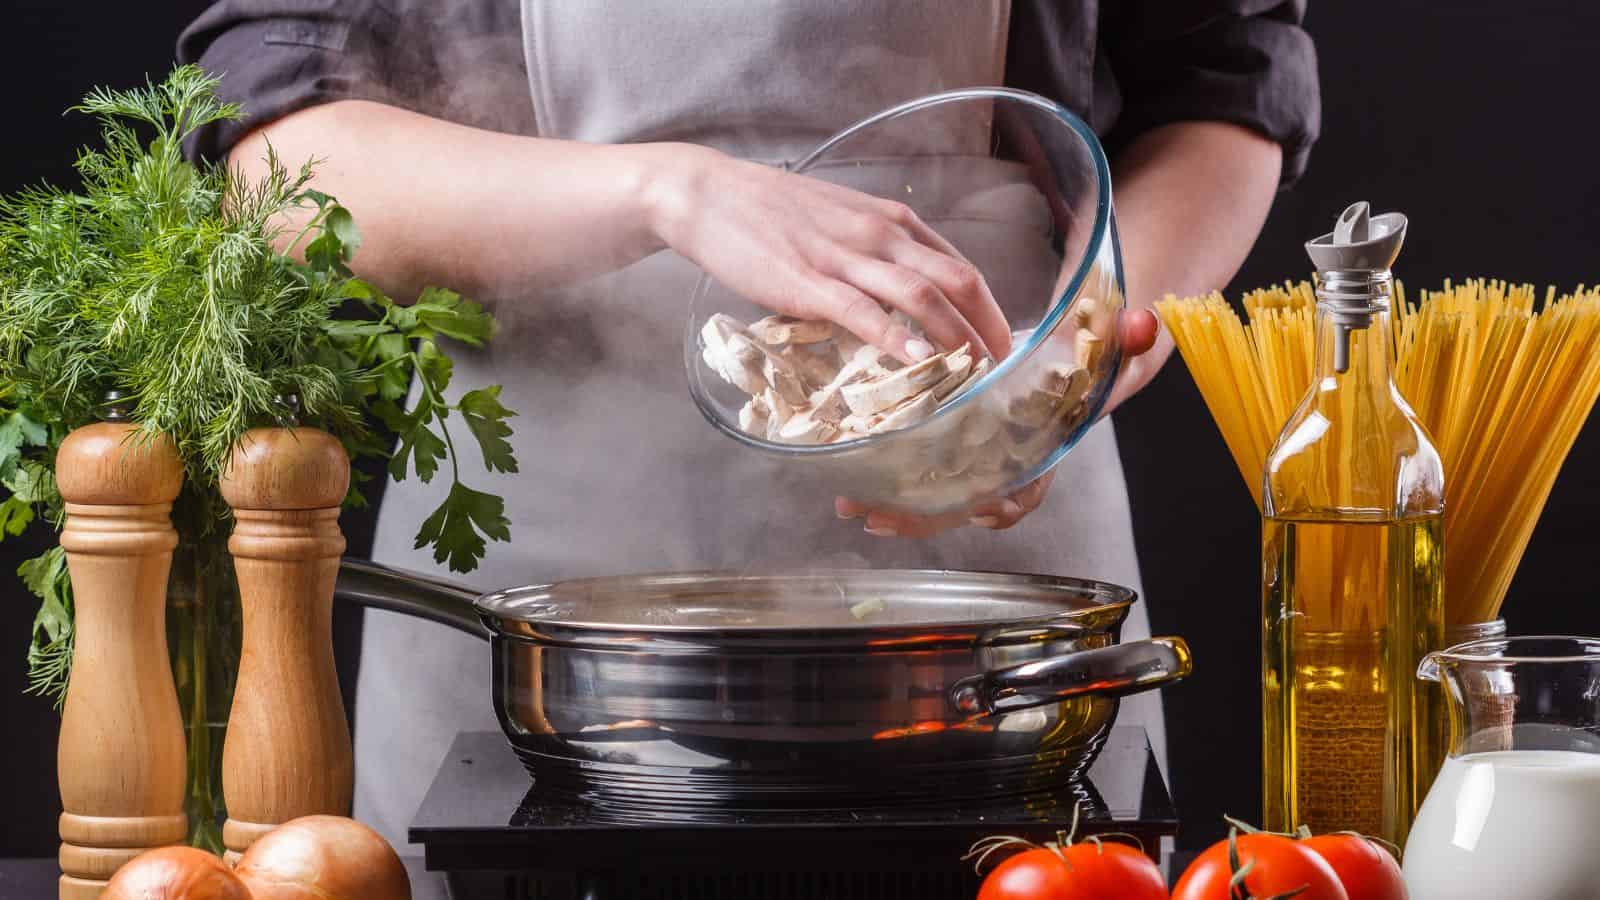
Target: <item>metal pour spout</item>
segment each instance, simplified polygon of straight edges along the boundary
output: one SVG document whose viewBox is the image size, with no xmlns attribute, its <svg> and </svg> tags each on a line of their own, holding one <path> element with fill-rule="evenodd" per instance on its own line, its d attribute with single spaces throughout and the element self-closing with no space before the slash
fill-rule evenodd
<svg viewBox="0 0 1600 900">
<path fill-rule="evenodd" d="M 1348 371 L 1351 331 L 1367 328 L 1376 312 L 1386 309 L 1391 280 L 1390 269 L 1402 246 L 1407 226 L 1407 218 L 1398 212 L 1371 216 L 1369 203 L 1363 201 L 1352 204 L 1341 213 L 1332 232 L 1313 239 L 1304 245 L 1318 271 L 1316 293 L 1319 305 L 1331 316 L 1335 327 L 1334 366 L 1337 373 Z"/>
</svg>

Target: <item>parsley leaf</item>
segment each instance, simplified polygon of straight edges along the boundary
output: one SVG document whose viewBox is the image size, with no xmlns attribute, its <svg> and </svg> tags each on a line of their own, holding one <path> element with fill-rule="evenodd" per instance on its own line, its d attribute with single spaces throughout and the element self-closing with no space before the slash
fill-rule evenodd
<svg viewBox="0 0 1600 900">
<path fill-rule="evenodd" d="M 45 426 L 35 422 L 19 411 L 12 411 L 0 421 L 0 481 L 9 478 L 20 463 L 23 445 L 36 446 L 45 446 L 49 439 L 49 431 Z"/>
<path fill-rule="evenodd" d="M 462 396 L 457 407 L 476 438 L 483 455 L 485 466 L 491 471 L 515 473 L 519 470 L 510 443 L 504 439 L 511 434 L 511 429 L 503 420 L 516 414 L 499 403 L 501 387 L 497 385 L 471 391 Z"/>
<path fill-rule="evenodd" d="M 430 397 L 424 393 L 413 412 L 406 413 L 393 403 L 385 400 L 374 405 L 374 410 L 389 428 L 399 436 L 399 443 L 388 464 L 389 474 L 397 481 L 403 481 L 409 471 L 414 471 L 423 483 L 430 482 L 437 470 L 439 462 L 447 457 L 447 444 L 429 426 L 433 419 L 434 408 Z"/>
<path fill-rule="evenodd" d="M 504 514 L 504 501 L 499 497 L 470 489 L 458 481 L 452 487 L 444 503 L 424 521 L 416 537 L 415 547 L 419 549 L 430 544 L 434 547 L 434 561 L 441 563 L 448 561 L 451 571 L 469 572 L 485 552 L 485 537 L 501 541 L 509 540 L 509 521 Z"/>
<path fill-rule="evenodd" d="M 478 348 L 493 335 L 495 328 L 493 319 L 475 302 L 461 298 L 459 294 L 442 288 L 427 287 L 410 309 L 416 320 L 419 337 L 432 337 L 434 333 L 441 334 Z"/>
<path fill-rule="evenodd" d="M 29 693 L 54 697 L 58 709 L 64 701 L 74 635 L 71 589 L 63 550 L 57 545 L 40 556 L 23 562 L 17 571 L 27 587 L 41 602 L 33 623 L 27 660 L 29 664 Z"/>
<path fill-rule="evenodd" d="M 35 515 L 32 504 L 20 500 L 14 496 L 10 496 L 0 503 L 0 527 L 7 535 L 16 536 L 22 534 L 34 519 Z"/>
</svg>

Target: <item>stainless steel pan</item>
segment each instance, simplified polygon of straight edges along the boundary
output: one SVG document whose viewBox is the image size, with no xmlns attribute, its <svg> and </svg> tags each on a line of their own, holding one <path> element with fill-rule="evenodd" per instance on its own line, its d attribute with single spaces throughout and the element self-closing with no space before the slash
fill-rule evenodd
<svg viewBox="0 0 1600 900">
<path fill-rule="evenodd" d="M 1128 588 L 1081 579 L 969 572 L 860 570 L 773 574 L 694 573 L 596 578 L 477 594 L 443 580 L 347 560 L 337 590 L 345 600 L 417 615 L 491 640 L 493 656 L 493 705 L 506 734 L 534 778 L 551 790 L 637 804 L 810 808 L 934 799 L 947 802 L 1057 789 L 1093 761 L 1114 718 L 1119 697 L 1182 679 L 1192 669 L 1188 646 L 1178 637 L 1119 643 L 1119 629 L 1136 597 Z"/>
</svg>

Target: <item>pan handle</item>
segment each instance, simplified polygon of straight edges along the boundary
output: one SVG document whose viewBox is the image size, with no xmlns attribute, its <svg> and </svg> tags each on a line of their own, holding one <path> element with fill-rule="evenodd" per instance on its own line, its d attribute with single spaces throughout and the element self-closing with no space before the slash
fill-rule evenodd
<svg viewBox="0 0 1600 900">
<path fill-rule="evenodd" d="M 483 639 L 489 639 L 493 633 L 477 613 L 474 603 L 479 595 L 466 587 L 427 575 L 346 557 L 341 564 L 335 588 L 336 598 L 368 607 L 402 613 L 451 627 Z"/>
<path fill-rule="evenodd" d="M 957 681 L 948 692 L 951 703 L 964 715 L 979 716 L 1006 713 L 1082 695 L 1122 696 L 1147 690 L 1186 678 L 1192 672 L 1192 657 L 1186 641 L 1176 637 L 1159 637 L 1074 652 L 975 675 Z"/>
</svg>

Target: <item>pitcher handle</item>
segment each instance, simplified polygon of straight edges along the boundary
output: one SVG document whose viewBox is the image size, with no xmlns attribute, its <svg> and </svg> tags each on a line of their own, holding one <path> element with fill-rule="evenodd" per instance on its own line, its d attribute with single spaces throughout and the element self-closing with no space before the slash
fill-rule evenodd
<svg viewBox="0 0 1600 900">
<path fill-rule="evenodd" d="M 1159 637 L 1079 651 L 970 676 L 954 683 L 949 692 L 950 703 L 965 716 L 980 716 L 1011 712 L 1082 695 L 1123 696 L 1141 692 L 1180 680 L 1192 673 L 1192 655 L 1186 641 L 1177 637 Z"/>
</svg>

